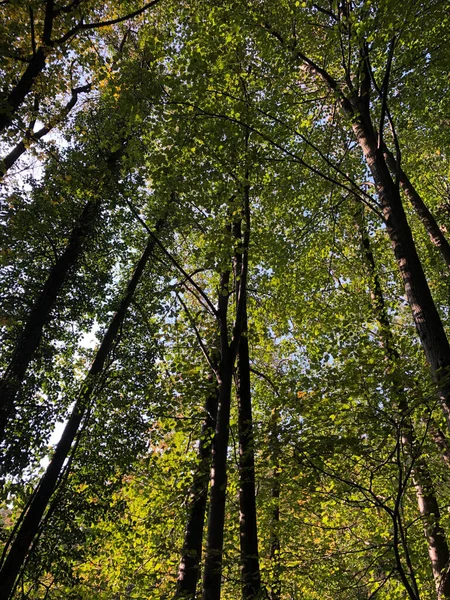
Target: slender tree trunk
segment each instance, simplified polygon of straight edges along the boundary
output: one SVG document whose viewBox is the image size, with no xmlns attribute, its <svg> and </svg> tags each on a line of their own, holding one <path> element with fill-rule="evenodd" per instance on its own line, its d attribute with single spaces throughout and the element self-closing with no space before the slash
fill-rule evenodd
<svg viewBox="0 0 450 600">
<path fill-rule="evenodd" d="M 271 495 L 271 515 L 270 538 L 270 557 L 272 578 L 269 595 L 271 600 L 281 600 L 281 568 L 280 553 L 281 547 L 279 534 L 280 520 L 280 496 L 281 492 L 280 469 L 280 450 L 278 436 L 278 430 L 279 412 L 278 408 L 273 408 L 270 423 L 269 440 L 272 470 L 271 485 L 272 483 Z"/>
<path fill-rule="evenodd" d="M 228 341 L 228 329 L 227 318 L 228 310 L 230 270 L 222 273 L 219 289 L 218 316 L 220 327 L 220 360 L 218 372 L 219 391 L 216 424 L 212 447 L 212 457 L 210 477 L 210 497 L 207 528 L 207 538 L 203 579 L 202 600 L 220 600 L 221 590 L 222 564 L 227 480 L 227 461 L 231 396 L 234 361 L 235 355 Z"/>
<path fill-rule="evenodd" d="M 249 177 L 248 165 L 245 168 L 242 203 L 242 218 L 245 228 L 241 237 L 239 224 L 238 243 L 234 257 L 236 312 L 231 342 L 228 341 L 228 308 L 230 293 L 229 289 L 231 271 L 223 272 L 220 279 L 217 315 L 220 328 L 220 361 L 218 373 L 219 397 L 215 435 L 213 441 L 207 541 L 204 570 L 202 600 L 220 600 L 221 590 L 223 548 L 227 479 L 227 461 L 231 396 L 234 366 L 242 334 L 247 303 L 248 252 L 250 234 Z M 245 130 L 245 149 L 248 150 L 249 132 Z M 235 233 L 230 225 L 230 233 Z"/>
<path fill-rule="evenodd" d="M 446 535 L 440 523 L 441 516 L 431 476 L 424 458 L 417 452 L 415 438 L 414 429 L 409 410 L 407 394 L 402 384 L 402 375 L 399 371 L 399 363 L 400 357 L 395 345 L 392 333 L 388 314 L 369 239 L 365 231 L 363 223 L 359 222 L 362 238 L 363 251 L 371 282 L 371 295 L 376 316 L 379 323 L 384 347 L 391 374 L 390 378 L 393 392 L 402 420 L 401 427 L 401 436 L 403 448 L 409 460 L 413 484 L 415 488 L 419 511 L 422 518 L 424 533 L 428 546 L 428 551 L 437 592 L 438 600 L 450 598 L 450 578 L 447 571 L 450 555 Z"/>
<path fill-rule="evenodd" d="M 424 533 L 428 546 L 428 551 L 437 593 L 438 600 L 448 600 L 450 596 L 450 579 L 448 570 L 450 557 L 446 534 L 440 523 L 441 519 L 440 511 L 430 474 L 425 460 L 416 454 L 414 449 L 415 445 L 412 426 L 407 423 L 404 429 L 405 431 L 402 439 L 405 450 L 413 462 L 411 471 L 413 483 L 415 488 L 419 510 L 422 518 Z"/>
<path fill-rule="evenodd" d="M 75 266 L 92 232 L 101 209 L 101 199 L 87 202 L 72 232 L 65 250 L 55 263 L 31 309 L 8 366 L 0 382 L 0 443 L 5 437 L 5 430 L 9 418 L 13 413 L 15 400 L 20 391 L 29 365 L 39 345 L 44 327 L 48 321 L 57 299 L 70 273 Z M 112 153 L 107 162 L 109 168 L 112 169 L 123 152 L 123 147 L 119 151 Z"/>
<path fill-rule="evenodd" d="M 38 532 L 41 521 L 52 495 L 56 488 L 66 460 L 70 452 L 74 440 L 87 411 L 95 387 L 110 352 L 113 347 L 118 332 L 121 326 L 145 267 L 153 251 L 155 243 L 151 236 L 128 284 L 126 292 L 107 330 L 86 378 L 79 391 L 79 395 L 53 456 L 35 491 L 32 499 L 28 506 L 7 554 L 1 565 L 0 574 L 0 597 L 6 600 L 10 597 L 34 539 Z M 161 220 L 156 227 L 161 227 Z"/>
<path fill-rule="evenodd" d="M 440 428 L 435 422 L 433 418 L 431 418 L 430 424 L 426 423 L 429 428 L 430 433 L 432 438 L 441 452 L 442 453 L 442 457 L 447 466 L 450 466 L 450 448 L 448 440 L 444 433 Z"/>
<path fill-rule="evenodd" d="M 236 316 L 232 342 L 228 343 L 228 325 L 227 321 L 229 294 L 230 270 L 222 274 L 219 288 L 218 317 L 220 325 L 220 362 L 218 371 L 219 397 L 215 432 L 212 448 L 212 459 L 210 479 L 210 497 L 208 517 L 207 540 L 204 566 L 202 600 L 220 600 L 221 590 L 223 548 L 226 494 L 227 486 L 227 462 L 231 397 L 234 364 L 240 341 L 242 324 Z M 244 291 L 240 299 L 245 301 L 245 294 L 247 263 L 245 258 L 245 266 L 243 261 L 241 273 L 242 274 L 241 285 Z M 238 306 L 236 315 L 242 314 Z"/>
<path fill-rule="evenodd" d="M 46 135 L 54 128 L 57 123 L 62 121 L 70 112 L 77 102 L 79 94 L 87 92 L 91 89 L 91 84 L 86 84 L 86 85 L 73 89 L 71 97 L 58 116 L 52 118 L 48 124 L 40 129 L 36 132 L 32 131 L 33 127 L 30 126 L 30 130 L 22 141 L 17 144 L 0 162 L 0 180 L 7 172 L 26 151 L 29 146 L 43 138 Z"/>
<path fill-rule="evenodd" d="M 378 140 L 370 114 L 371 76 L 366 46 L 363 42 L 360 46 L 360 65 L 358 74 L 361 90 L 346 97 L 339 81 L 326 70 L 297 48 L 291 48 L 292 54 L 325 83 L 329 90 L 339 98 L 341 110 L 350 122 L 355 137 L 364 155 L 366 163 L 371 172 L 382 207 L 387 231 L 391 241 L 417 331 L 434 379 L 437 385 L 441 405 L 450 431 L 450 346 L 438 312 L 434 303 L 414 242 L 401 200 L 399 191 L 392 178 L 385 160 L 383 148 L 378 146 Z M 263 27 L 287 49 L 287 44 L 283 36 L 268 23 L 264 22 Z"/>
<path fill-rule="evenodd" d="M 239 496 L 240 516 L 239 514 L 240 532 L 241 564 L 242 599 L 251 600 L 258 598 L 261 590 L 261 583 L 259 563 L 256 509 L 255 469 L 254 460 L 254 443 L 253 436 L 249 352 L 247 322 L 247 316 L 245 312 L 242 335 L 239 342 L 237 371 L 236 376 L 236 387 L 238 406 L 239 454 L 239 479 L 240 485 Z"/>
<path fill-rule="evenodd" d="M 46 57 L 46 49 L 41 45 L 31 59 L 25 71 L 19 81 L 9 94 L 4 100 L 4 106 L 1 110 L 0 115 L 0 133 L 12 123 L 14 115 L 20 107 L 31 90 L 36 79 L 45 67 Z"/>
<path fill-rule="evenodd" d="M 8 367 L 0 383 L 0 440 L 4 439 L 4 433 L 7 421 L 14 408 L 14 401 L 22 385 L 26 371 L 32 359 L 41 339 L 43 329 L 48 320 L 57 298 L 71 270 L 77 261 L 90 234 L 100 210 L 100 201 L 94 201 L 86 204 L 71 235 L 68 243 L 62 255 L 58 258 L 31 310 Z"/>
<path fill-rule="evenodd" d="M 440 317 L 433 300 L 414 242 L 401 201 L 399 192 L 390 174 L 381 149 L 377 148 L 377 142 L 367 109 L 362 106 L 361 111 L 362 117 L 353 123 L 353 131 L 363 152 L 368 166 L 372 174 L 382 206 L 386 226 L 403 281 L 407 298 L 411 308 L 417 331 L 438 388 L 439 397 L 450 431 L 450 347 Z"/>
<path fill-rule="evenodd" d="M 396 161 L 393 155 L 389 150 L 385 149 L 384 154 L 387 165 L 392 173 L 398 177 L 401 186 L 406 196 L 411 203 L 420 219 L 421 219 L 432 243 L 438 248 L 446 264 L 448 269 L 450 269 L 450 245 L 437 223 L 433 215 L 424 202 L 422 198 L 413 185 L 403 169 L 398 169 Z"/>
<path fill-rule="evenodd" d="M 212 437 L 215 427 L 217 413 L 218 397 L 218 390 L 217 385 L 214 390 L 210 391 L 205 404 L 205 416 L 202 426 L 198 452 L 199 463 L 198 470 L 189 492 L 190 502 L 188 518 L 185 532 L 182 556 L 179 567 L 176 592 L 173 600 L 193 600 L 195 597 L 201 562 L 203 533 L 208 494 L 209 474 L 212 446 Z"/>
</svg>

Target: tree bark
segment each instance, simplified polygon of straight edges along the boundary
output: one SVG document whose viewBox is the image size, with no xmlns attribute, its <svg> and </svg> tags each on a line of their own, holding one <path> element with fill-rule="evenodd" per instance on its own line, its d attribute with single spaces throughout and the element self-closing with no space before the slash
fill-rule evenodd
<svg viewBox="0 0 450 600">
<path fill-rule="evenodd" d="M 118 309 L 111 321 L 84 382 L 81 387 L 77 400 L 50 462 L 35 491 L 32 499 L 27 508 L 20 525 L 12 542 L 8 553 L 2 563 L 0 571 L 0 597 L 6 600 L 10 598 L 33 541 L 38 532 L 41 521 L 52 495 L 56 488 L 66 460 L 70 452 L 74 440 L 86 415 L 92 395 L 99 377 L 102 373 L 106 361 L 115 341 L 145 267 L 153 251 L 155 244 L 154 238 L 150 237 L 146 247 L 134 271 Z M 157 229 L 163 225 L 161 221 L 157 224 Z"/>
<path fill-rule="evenodd" d="M 0 442 L 5 439 L 5 430 L 9 418 L 13 412 L 15 400 L 20 391 L 29 365 L 39 345 L 44 327 L 50 318 L 50 314 L 63 287 L 70 273 L 75 266 L 93 230 L 101 209 L 101 199 L 87 202 L 72 232 L 65 250 L 52 268 L 42 288 L 31 309 L 15 348 L 10 362 L 0 382 Z M 107 161 L 108 166 L 111 170 L 123 153 L 123 147 L 119 150 L 111 154 Z"/>
<path fill-rule="evenodd" d="M 233 364 L 228 352 L 222 359 L 219 367 L 220 375 L 220 387 L 216 429 L 213 444 L 211 473 L 210 478 L 210 503 L 208 517 L 208 532 L 204 571 L 202 600 L 220 600 L 222 571 L 223 536 L 224 532 L 226 494 L 227 480 L 227 455 L 229 435 L 229 421 Z"/>
<path fill-rule="evenodd" d="M 251 600 L 258 598 L 261 590 L 261 581 L 259 564 L 257 526 L 254 451 L 250 374 L 247 317 L 245 312 L 242 335 L 239 343 L 236 379 L 236 387 L 238 406 L 239 456 L 239 480 L 240 484 L 239 499 L 240 513 L 239 517 L 240 531 L 241 566 L 242 600 Z"/>
<path fill-rule="evenodd" d="M 271 517 L 270 540 L 270 555 L 272 578 L 269 595 L 271 600 L 281 600 L 281 565 L 280 556 L 281 546 L 279 534 L 280 520 L 280 496 L 281 492 L 280 469 L 280 451 L 278 435 L 279 408 L 274 408 L 271 415 L 269 436 L 270 450 L 272 469 L 272 474 L 271 481 L 272 485 L 271 494 Z"/>
<path fill-rule="evenodd" d="M 439 250 L 443 259 L 450 271 L 450 245 L 437 223 L 433 215 L 424 202 L 422 198 L 413 185 L 403 169 L 399 169 L 393 154 L 385 148 L 384 155 L 387 165 L 392 173 L 398 177 L 401 186 L 406 196 L 411 203 L 425 227 L 431 241 Z"/>
<path fill-rule="evenodd" d="M 250 207 L 249 203 L 250 191 L 248 166 L 246 165 L 242 190 L 241 217 L 229 229 L 237 241 L 233 259 L 235 282 L 236 311 L 231 342 L 228 341 L 228 308 L 230 293 L 229 289 L 231 270 L 224 271 L 220 279 L 217 315 L 220 329 L 220 361 L 218 373 L 219 397 L 215 436 L 213 441 L 207 543 L 204 570 L 202 600 L 220 600 L 221 590 L 223 545 L 227 480 L 227 461 L 231 396 L 234 366 L 242 334 L 246 312 L 247 301 L 248 254 L 250 234 Z M 248 151 L 249 131 L 245 129 L 245 150 Z M 244 224 L 243 233 L 241 231 L 241 220 Z M 232 215 L 230 210 L 230 220 L 232 223 Z"/>
<path fill-rule="evenodd" d="M 218 375 L 219 391 L 218 406 L 215 433 L 212 446 L 212 461 L 210 477 L 210 499 L 208 517 L 207 539 L 203 581 L 202 600 L 220 600 L 221 590 L 223 544 L 224 533 L 225 511 L 227 480 L 227 455 L 228 449 L 231 394 L 234 360 L 234 354 L 228 342 L 228 329 L 227 320 L 229 293 L 228 289 L 230 272 L 228 271 L 222 274 L 219 292 L 218 308 L 220 327 L 220 359 Z"/>
<path fill-rule="evenodd" d="M 14 116 L 17 111 L 23 103 L 26 97 L 30 92 L 36 79 L 45 67 L 47 50 L 41 45 L 31 59 L 25 71 L 17 84 L 4 100 L 5 107 L 1 109 L 0 116 L 0 133 L 12 123 Z"/>
<path fill-rule="evenodd" d="M 401 437 L 403 448 L 408 459 L 413 483 L 416 493 L 419 511 L 422 519 L 438 600 L 450 599 L 450 577 L 447 571 L 450 555 L 446 535 L 440 523 L 441 517 L 439 507 L 430 473 L 425 460 L 416 448 L 414 428 L 411 418 L 408 403 L 407 393 L 402 384 L 402 375 L 399 370 L 399 364 L 400 356 L 394 342 L 389 318 L 380 281 L 378 276 L 369 238 L 365 231 L 364 226 L 362 222 L 358 223 L 361 232 L 364 257 L 369 273 L 371 285 L 371 294 L 375 315 L 380 325 L 381 335 L 390 374 L 390 381 L 394 398 L 401 416 Z"/>
<path fill-rule="evenodd" d="M 440 402 L 450 431 L 450 346 L 440 317 L 432 297 L 402 204 L 399 191 L 390 174 L 382 149 L 378 147 L 378 139 L 371 119 L 370 108 L 371 77 L 366 47 L 361 43 L 360 50 L 360 70 L 357 74 L 360 81 L 360 90 L 347 97 L 344 93 L 339 82 L 325 69 L 321 67 L 299 49 L 295 47 L 294 56 L 323 81 L 331 93 L 336 94 L 340 101 L 340 107 L 345 116 L 351 123 L 353 133 L 363 153 L 367 165 L 372 175 L 377 193 L 380 199 L 386 227 L 400 272 L 417 331 L 434 379 L 437 385 Z M 268 23 L 264 22 L 265 29 L 283 45 L 287 46 L 283 36 Z"/>
<path fill-rule="evenodd" d="M 450 431 L 450 346 L 441 320 L 430 291 L 414 242 L 401 201 L 399 192 L 390 174 L 381 149 L 377 148 L 377 142 L 367 109 L 362 105 L 359 110 L 362 116 L 353 122 L 354 134 L 364 154 L 366 162 L 372 174 L 377 192 L 381 201 L 386 227 L 403 281 L 406 294 L 418 334 L 432 373 L 437 385 L 442 408 Z"/>
<path fill-rule="evenodd" d="M 450 448 L 448 440 L 444 433 L 440 428 L 435 422 L 433 418 L 431 418 L 430 422 L 425 424 L 429 427 L 429 430 L 432 438 L 441 452 L 443 460 L 447 466 L 450 466 Z"/>
<path fill-rule="evenodd" d="M 23 140 L 16 145 L 0 162 L 0 180 L 8 171 L 15 163 L 26 151 L 31 144 L 35 143 L 41 139 L 46 135 L 60 122 L 68 115 L 77 102 L 80 93 L 88 92 L 91 88 L 90 84 L 73 89 L 71 97 L 58 116 L 51 119 L 49 123 L 36 132 L 32 131 L 33 127 L 30 126 L 29 131 Z"/>
<path fill-rule="evenodd" d="M 198 470 L 189 492 L 190 504 L 188 518 L 185 532 L 183 548 L 178 573 L 176 592 L 173 600 L 193 600 L 195 597 L 201 562 L 203 533 L 208 493 L 209 474 L 212 446 L 212 437 L 215 427 L 217 412 L 219 390 L 217 386 L 208 395 L 205 405 L 205 416 L 202 426 L 198 452 L 199 463 Z"/>
</svg>

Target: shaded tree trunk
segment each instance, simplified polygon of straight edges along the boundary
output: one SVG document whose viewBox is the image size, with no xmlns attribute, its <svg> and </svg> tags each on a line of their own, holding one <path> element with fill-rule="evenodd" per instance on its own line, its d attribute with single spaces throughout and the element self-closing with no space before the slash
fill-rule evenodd
<svg viewBox="0 0 450 600">
<path fill-rule="evenodd" d="M 450 431 L 450 347 L 439 314 L 435 305 L 419 258 L 412 235 L 401 201 L 399 192 L 390 174 L 381 149 L 377 148 L 377 143 L 370 117 L 367 100 L 359 102 L 358 106 L 361 117 L 353 121 L 353 132 L 364 154 L 366 162 L 372 174 L 382 206 L 387 231 L 389 235 L 411 309 L 416 328 L 433 376 L 437 385 L 442 408 Z"/>
<path fill-rule="evenodd" d="M 176 592 L 174 596 L 174 600 L 182 599 L 191 600 L 195 598 L 200 569 L 204 525 L 208 494 L 209 474 L 212 446 L 212 438 L 216 421 L 219 391 L 217 386 L 209 393 L 205 405 L 205 417 L 202 425 L 198 451 L 199 464 L 197 473 L 191 486 L 189 493 L 190 503 L 187 523 L 185 531 L 183 548 L 178 573 Z"/>
<path fill-rule="evenodd" d="M 430 433 L 432 438 L 441 452 L 442 453 L 442 457 L 447 466 L 450 466 L 450 448 L 448 440 L 444 433 L 436 423 L 435 423 L 433 418 L 431 418 L 430 423 L 425 423 L 429 428 Z"/>
<path fill-rule="evenodd" d="M 74 268 L 92 233 L 101 209 L 101 199 L 87 202 L 72 232 L 65 250 L 55 263 L 31 309 L 15 348 L 10 362 L 0 382 L 0 443 L 5 437 L 5 430 L 9 418 L 14 411 L 15 400 L 20 391 L 29 365 L 39 345 L 44 327 L 48 321 L 57 299 L 70 273 Z M 111 154 L 107 161 L 108 166 L 111 170 L 123 154 L 124 147 Z"/>
<path fill-rule="evenodd" d="M 9 545 L 9 550 L 1 564 L 0 575 L 0 597 L 6 600 L 10 597 L 34 539 L 38 532 L 41 521 L 62 473 L 65 461 L 69 455 L 73 442 L 87 413 L 90 402 L 97 383 L 104 369 L 105 363 L 114 345 L 116 337 L 123 322 L 137 286 L 155 246 L 155 239 L 151 236 L 128 284 L 126 292 L 121 301 L 118 309 L 112 319 L 85 380 L 80 389 L 78 398 L 48 466 L 37 487 L 12 541 Z M 163 225 L 161 221 L 157 224 L 157 229 Z"/>
<path fill-rule="evenodd" d="M 271 600 L 281 600 L 281 568 L 280 553 L 281 547 L 279 534 L 280 520 L 280 496 L 281 492 L 280 469 L 280 450 L 278 436 L 278 430 L 279 412 L 278 408 L 274 408 L 271 415 L 269 436 L 270 452 L 272 469 L 271 486 L 271 515 L 270 538 L 270 557 L 272 578 L 269 595 Z"/>
<path fill-rule="evenodd" d="M 202 600 L 220 600 L 221 590 L 223 548 L 227 478 L 227 461 L 231 396 L 234 366 L 242 334 L 246 312 L 247 302 L 248 252 L 250 236 L 249 172 L 247 164 L 244 175 L 245 182 L 242 187 L 241 217 L 228 229 L 238 241 L 233 258 L 235 285 L 236 311 L 231 342 L 228 341 L 228 308 L 231 270 L 222 272 L 220 281 L 217 313 L 220 335 L 220 362 L 217 375 L 219 386 L 219 398 L 215 433 L 212 449 L 212 460 L 210 484 L 210 500 L 208 518 L 208 529 L 203 581 Z M 245 150 L 248 151 L 249 132 L 246 128 L 244 136 Z M 241 236 L 241 220 L 244 224 Z M 230 222 L 232 222 L 232 214 L 230 210 Z"/>
<path fill-rule="evenodd" d="M 229 295 L 228 285 L 231 273 L 228 271 L 222 274 L 219 292 L 218 315 L 220 326 L 220 360 L 218 372 L 219 394 L 215 433 L 212 446 L 212 460 L 210 478 L 210 498 L 207 528 L 207 539 L 203 580 L 202 600 L 220 600 L 221 590 L 223 543 L 224 533 L 225 511 L 227 480 L 227 458 L 229 435 L 229 427 L 231 396 L 234 360 L 234 353 L 228 342 L 228 330 L 227 319 Z"/>
<path fill-rule="evenodd" d="M 6 98 L 2 99 L 5 107 L 1 109 L 0 116 L 0 133 L 9 126 L 12 122 L 15 114 L 25 100 L 26 96 L 30 93 L 35 81 L 45 67 L 46 59 L 46 48 L 41 46 L 37 50 L 31 59 L 25 71 L 17 84 L 11 91 Z"/>
<path fill-rule="evenodd" d="M 450 245 L 437 223 L 433 215 L 424 202 L 422 198 L 413 185 L 403 169 L 399 169 L 396 161 L 393 155 L 389 150 L 385 149 L 384 155 L 387 165 L 392 173 L 397 176 L 401 186 L 406 196 L 411 203 L 425 227 L 431 241 L 439 250 L 443 259 L 446 264 L 448 269 L 450 269 Z"/>
<path fill-rule="evenodd" d="M 33 132 L 34 123 L 29 126 L 29 130 L 25 138 L 14 147 L 0 162 L 0 177 L 1 179 L 15 163 L 26 151 L 30 145 L 37 142 L 45 136 L 54 128 L 57 123 L 62 121 L 70 112 L 77 102 L 79 94 L 90 91 L 91 87 L 90 83 L 71 90 L 72 92 L 71 97 L 58 116 L 51 119 L 49 123 L 37 131 Z"/>
<path fill-rule="evenodd" d="M 222 357 L 220 367 L 220 387 L 218 407 L 216 429 L 213 443 L 212 462 L 210 481 L 210 501 L 208 517 L 208 530 L 203 583 L 202 600 L 219 600 L 221 592 L 222 563 L 227 477 L 227 457 L 229 434 L 229 422 L 233 364 L 228 352 L 226 356 Z"/>
<path fill-rule="evenodd" d="M 352 83 L 349 87 L 353 92 L 347 97 L 339 82 L 328 71 L 302 52 L 298 47 L 291 48 L 293 56 L 324 82 L 328 89 L 339 98 L 341 110 L 350 122 L 353 133 L 363 153 L 367 165 L 372 175 L 382 208 L 387 232 L 389 236 L 418 334 L 438 390 L 439 399 L 450 431 L 450 346 L 440 317 L 432 297 L 402 204 L 399 191 L 392 178 L 385 160 L 383 148 L 378 146 L 378 140 L 371 117 L 370 95 L 372 83 L 366 44 L 360 43 L 360 68 L 356 78 L 360 83 L 360 89 L 356 91 Z M 263 22 L 263 27 L 287 49 L 285 38 L 267 22 Z"/>
<path fill-rule="evenodd" d="M 408 459 L 413 483 L 416 493 L 419 511 L 422 519 L 438 599 L 445 599 L 450 598 L 450 577 L 447 571 L 450 555 L 446 536 L 441 524 L 441 515 L 432 480 L 426 461 L 416 447 L 414 428 L 411 418 L 408 403 L 407 393 L 402 384 L 402 375 L 399 371 L 399 364 L 400 356 L 394 342 L 381 284 L 378 276 L 369 238 L 365 230 L 363 223 L 359 222 L 362 238 L 363 252 L 371 283 L 371 295 L 375 314 L 380 326 L 382 340 L 391 373 L 389 377 L 395 401 L 401 416 L 400 432 L 403 448 Z"/>
<path fill-rule="evenodd" d="M 247 322 L 247 315 L 244 314 L 243 329 L 239 344 L 236 380 L 236 387 L 238 406 L 239 456 L 239 499 L 240 513 L 239 517 L 240 531 L 241 567 L 242 596 L 243 600 L 251 600 L 259 597 L 261 589 L 261 581 L 259 564 L 256 507 L 254 447 L 250 377 L 249 352 Z"/>
</svg>

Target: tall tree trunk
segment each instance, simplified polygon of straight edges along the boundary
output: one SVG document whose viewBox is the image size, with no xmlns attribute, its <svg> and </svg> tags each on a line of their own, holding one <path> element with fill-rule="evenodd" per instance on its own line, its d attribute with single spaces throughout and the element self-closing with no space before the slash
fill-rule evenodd
<svg viewBox="0 0 450 600">
<path fill-rule="evenodd" d="M 447 466 L 450 466 L 450 448 L 448 440 L 444 433 L 436 423 L 432 417 L 427 421 L 426 426 L 428 426 L 432 438 L 441 452 L 443 460 Z"/>
<path fill-rule="evenodd" d="M 247 320 L 247 315 L 245 311 L 242 334 L 239 343 L 236 379 L 236 389 L 238 404 L 239 458 L 239 500 L 240 512 L 239 516 L 240 532 L 241 566 L 242 600 L 252 600 L 259 597 L 261 589 L 261 581 L 259 564 L 256 507 L 256 501 L 253 426 L 252 415 L 249 352 Z"/>
<path fill-rule="evenodd" d="M 289 47 L 282 34 L 273 28 L 271 24 L 264 20 L 263 27 L 285 47 L 290 49 L 292 55 L 325 83 L 330 92 L 339 98 L 341 110 L 351 125 L 353 133 L 364 155 L 366 163 L 374 179 L 375 187 L 381 203 L 387 231 L 391 241 L 417 331 L 434 379 L 437 385 L 439 398 L 450 432 L 450 346 L 438 312 L 435 305 L 419 258 L 401 200 L 399 191 L 392 178 L 385 160 L 382 144 L 378 148 L 378 140 L 371 117 L 370 93 L 372 84 L 367 47 L 365 43 L 360 43 L 360 65 L 356 74 L 361 85 L 358 94 L 355 90 L 347 97 L 340 82 L 336 79 L 324 68 L 302 52 L 297 46 Z M 388 59 L 385 76 L 388 84 L 391 55 Z M 383 106 L 382 111 L 387 107 Z"/>
<path fill-rule="evenodd" d="M 217 315 L 220 329 L 220 362 L 218 371 L 219 397 L 215 435 L 213 440 L 207 542 L 204 570 L 202 600 L 220 600 L 221 590 L 223 548 L 227 478 L 227 461 L 231 396 L 234 366 L 242 334 L 247 303 L 248 252 L 250 235 L 250 211 L 249 200 L 250 190 L 248 165 L 246 165 L 242 190 L 241 217 L 236 231 L 236 223 L 228 230 L 236 237 L 238 242 L 233 259 L 235 282 L 236 311 L 231 342 L 228 341 L 228 312 L 230 279 L 231 271 L 223 272 L 220 279 Z M 249 132 L 246 128 L 244 136 L 245 150 L 248 151 Z M 244 223 L 244 228 L 241 236 L 241 218 Z M 230 222 L 233 216 L 230 210 Z"/>
<path fill-rule="evenodd" d="M 13 413 L 15 400 L 20 391 L 29 365 L 39 345 L 44 327 L 48 321 L 52 310 L 67 278 L 75 266 L 93 230 L 101 208 L 101 200 L 97 199 L 87 202 L 74 228 L 64 251 L 52 268 L 42 288 L 31 309 L 15 348 L 10 362 L 0 382 L 0 443 L 5 437 L 5 430 L 9 418 Z M 111 154 L 107 161 L 108 169 L 113 169 L 117 162 L 123 154 L 124 147 Z"/>
<path fill-rule="evenodd" d="M 8 553 L 2 563 L 0 571 L 0 597 L 6 600 L 10 597 L 34 539 L 38 532 L 41 521 L 52 495 L 56 488 L 66 460 L 70 452 L 74 440 L 88 409 L 92 394 L 103 371 L 106 360 L 113 347 L 118 332 L 121 326 L 145 267 L 153 251 L 155 244 L 154 238 L 150 237 L 146 247 L 134 271 L 118 309 L 111 321 L 86 378 L 79 391 L 79 395 L 53 456 L 35 491 L 32 499 L 28 506 L 13 540 Z M 161 220 L 156 227 L 161 227 Z"/>
<path fill-rule="evenodd" d="M 411 308 L 414 322 L 433 376 L 437 385 L 442 408 L 450 431 L 450 347 L 439 314 L 435 305 L 419 258 L 408 222 L 401 201 L 399 192 L 390 174 L 381 149 L 377 148 L 377 141 L 365 101 L 359 108 L 362 116 L 353 122 L 353 132 L 363 152 L 368 166 L 372 174 L 381 203 L 387 229 L 404 285 L 407 298 Z"/>
<path fill-rule="evenodd" d="M 90 91 L 91 83 L 77 88 L 72 89 L 72 94 L 70 99 L 58 115 L 54 117 L 43 127 L 35 132 L 33 130 L 34 124 L 29 126 L 29 129 L 23 140 L 18 143 L 0 162 L 0 180 L 25 152 L 33 144 L 37 142 L 45 136 L 60 122 L 68 115 L 77 102 L 78 96 L 82 93 Z"/>
<path fill-rule="evenodd" d="M 27 67 L 19 81 L 11 91 L 6 98 L 2 98 L 4 105 L 0 111 L 0 133 L 9 126 L 12 122 L 15 114 L 20 107 L 31 90 L 36 79 L 45 67 L 46 59 L 46 48 L 41 46 L 37 50 L 29 62 Z"/>
<path fill-rule="evenodd" d="M 219 393 L 216 425 L 212 448 L 212 460 L 210 476 L 210 497 L 207 528 L 207 539 L 203 580 L 202 600 L 220 600 L 221 590 L 222 564 L 227 480 L 227 455 L 228 449 L 231 394 L 234 360 L 234 354 L 228 341 L 228 329 L 227 318 L 228 308 L 230 271 L 222 273 L 219 291 L 218 314 L 220 325 L 220 360 L 218 373 Z"/>
<path fill-rule="evenodd" d="M 270 537 L 270 551 L 271 571 L 272 577 L 269 595 L 271 600 L 281 600 L 281 566 L 280 553 L 281 547 L 279 534 L 280 520 L 280 496 L 281 492 L 280 469 L 280 449 L 278 437 L 279 425 L 279 408 L 274 408 L 271 415 L 269 437 L 271 464 L 272 468 L 271 485 L 271 514 Z"/>
<path fill-rule="evenodd" d="M 227 457 L 229 434 L 229 426 L 231 391 L 232 384 L 233 366 L 229 350 L 221 358 L 219 369 L 220 375 L 220 387 L 216 427 L 213 445 L 210 481 L 210 500 L 208 518 L 208 530 L 203 582 L 202 600 L 220 600 L 221 590 L 223 544 L 224 530 L 227 481 Z"/>
<path fill-rule="evenodd" d="M 395 401 L 401 416 L 401 436 L 403 448 L 409 460 L 413 484 L 415 488 L 419 511 L 422 519 L 438 599 L 450 599 L 450 577 L 447 571 L 450 555 L 446 535 L 440 523 L 441 518 L 439 507 L 430 473 L 425 460 L 416 449 L 414 429 L 409 410 L 407 393 L 402 384 L 402 375 L 399 369 L 400 356 L 394 342 L 389 318 L 369 239 L 361 219 L 358 224 L 362 235 L 363 252 L 371 283 L 371 295 L 375 314 L 380 326 L 382 340 L 390 373 L 390 381 Z"/>
<path fill-rule="evenodd" d="M 432 243 L 438 248 L 446 264 L 448 269 L 450 269 L 450 245 L 437 223 L 433 215 L 426 205 L 421 197 L 402 168 L 399 169 L 396 161 L 393 155 L 389 150 L 385 149 L 384 154 L 387 165 L 392 173 L 397 176 L 401 186 L 406 196 L 411 203 L 420 219 L 421 219 Z"/>
<path fill-rule="evenodd" d="M 178 573 L 176 592 L 173 600 L 193 600 L 195 597 L 201 562 L 203 533 L 208 493 L 209 475 L 212 446 L 212 439 L 216 422 L 219 389 L 216 384 L 215 389 L 210 391 L 205 404 L 205 417 L 202 425 L 198 451 L 199 464 L 197 473 L 191 486 L 189 493 L 190 500 L 188 518 L 185 532 L 183 548 Z"/>
</svg>

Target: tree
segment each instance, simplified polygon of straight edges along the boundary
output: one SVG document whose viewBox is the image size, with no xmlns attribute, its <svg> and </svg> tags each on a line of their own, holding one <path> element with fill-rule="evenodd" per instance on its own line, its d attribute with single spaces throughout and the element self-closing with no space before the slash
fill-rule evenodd
<svg viewBox="0 0 450 600">
<path fill-rule="evenodd" d="M 37 48 L 22 66 L 11 62 L 6 70 L 5 131 L 10 132 L 12 159 L 39 136 L 38 117 L 45 130 L 56 122 L 60 134 L 41 156 L 42 169 L 23 178 L 15 168 L 5 181 L 2 333 L 5 346 L 1 362 L 7 381 L 16 357 L 13 399 L 6 401 L 2 517 L 4 594 L 12 599 L 93 598 L 288 599 L 443 599 L 449 597 L 448 436 L 450 348 L 448 344 L 448 107 L 448 19 L 441 0 L 421 2 L 202 2 L 125 5 L 119 7 L 82 2 L 65 7 L 37 4 L 21 9 L 5 25 L 19 50 L 35 38 Z M 74 59 L 71 85 L 69 59 L 50 49 L 27 90 L 21 83 L 44 42 L 45 32 Z M 90 85 L 89 97 L 68 120 L 66 91 Z M 54 424 L 63 422 L 65 432 L 53 450 L 46 447 Z M 152 267 L 130 278 L 131 266 L 151 259 Z M 25 90 L 15 109 L 8 99 L 18 84 Z M 49 294 L 49 282 L 61 260 L 66 265 Z M 87 51 L 90 34 L 98 45 L 97 56 Z M 155 222 L 168 220 L 165 230 L 155 231 Z M 46 307 L 39 319 L 33 318 L 42 301 Z M 84 212 L 95 205 L 95 220 Z"/>
</svg>

